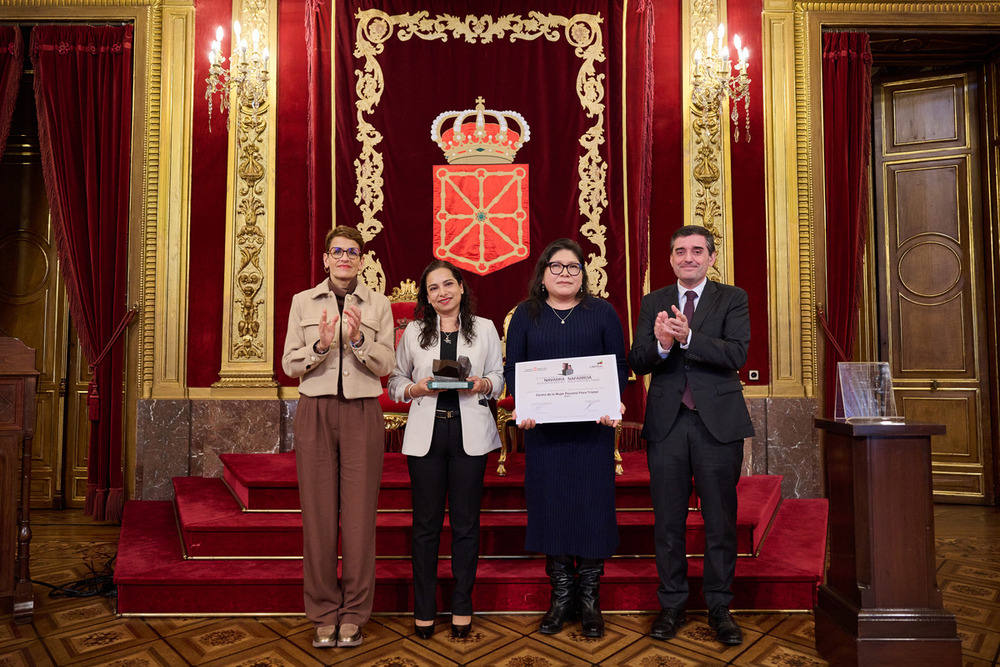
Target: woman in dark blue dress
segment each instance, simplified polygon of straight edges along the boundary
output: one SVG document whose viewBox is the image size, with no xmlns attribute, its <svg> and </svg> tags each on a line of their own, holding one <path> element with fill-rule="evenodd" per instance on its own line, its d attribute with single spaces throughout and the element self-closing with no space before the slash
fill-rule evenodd
<svg viewBox="0 0 1000 667">
<path fill-rule="evenodd" d="M 619 543 L 615 506 L 614 428 L 619 420 L 606 415 L 597 422 L 550 423 L 536 424 L 533 419 L 518 420 L 515 406 L 514 418 L 524 435 L 526 469 L 525 480 L 528 520 L 525 549 L 546 554 L 546 570 L 552 588 L 550 608 L 541 621 L 540 632 L 551 635 L 560 631 L 566 621 L 579 612 L 585 637 L 601 637 L 605 631 L 599 603 L 599 586 L 605 560 L 614 554 Z M 507 328 L 505 377 L 509 393 L 515 392 L 514 368 L 517 362 L 611 354 L 616 356 L 620 392 L 625 387 L 627 371 L 622 325 L 612 305 L 589 294 L 582 249 L 571 239 L 557 239 L 546 248 L 538 260 L 528 290 L 528 298 L 517 307 Z"/>
</svg>

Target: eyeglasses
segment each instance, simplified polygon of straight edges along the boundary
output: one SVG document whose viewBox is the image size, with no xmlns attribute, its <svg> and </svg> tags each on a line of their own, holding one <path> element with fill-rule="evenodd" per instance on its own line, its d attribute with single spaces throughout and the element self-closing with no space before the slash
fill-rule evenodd
<svg viewBox="0 0 1000 667">
<path fill-rule="evenodd" d="M 338 260 L 345 252 L 351 260 L 357 260 L 360 256 L 360 250 L 357 248 L 348 248 L 332 247 L 326 254 Z"/>
<path fill-rule="evenodd" d="M 559 262 L 551 262 L 546 265 L 552 275 L 561 275 L 565 269 L 569 276 L 575 276 L 579 275 L 582 269 L 582 265 L 578 263 L 563 264 Z"/>
</svg>

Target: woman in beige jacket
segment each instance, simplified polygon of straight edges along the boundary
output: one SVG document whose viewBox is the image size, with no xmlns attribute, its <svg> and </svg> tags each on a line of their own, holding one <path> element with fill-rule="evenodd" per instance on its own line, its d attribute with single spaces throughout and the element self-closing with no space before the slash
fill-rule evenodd
<svg viewBox="0 0 1000 667">
<path fill-rule="evenodd" d="M 376 513 L 384 450 L 384 422 L 378 399 L 382 389 L 379 378 L 388 374 L 395 365 L 391 308 L 386 296 L 372 291 L 357 279 L 363 263 L 364 239 L 355 228 L 339 226 L 327 233 L 323 263 L 330 276 L 323 283 L 293 296 L 281 366 L 288 376 L 300 378 L 300 396 L 294 420 L 295 447 L 304 541 L 304 600 L 306 614 L 316 628 L 312 644 L 319 648 L 357 646 L 362 642 L 361 628 L 370 617 L 374 597 Z M 342 549 L 342 575 L 338 581 L 338 531 Z"/>
</svg>

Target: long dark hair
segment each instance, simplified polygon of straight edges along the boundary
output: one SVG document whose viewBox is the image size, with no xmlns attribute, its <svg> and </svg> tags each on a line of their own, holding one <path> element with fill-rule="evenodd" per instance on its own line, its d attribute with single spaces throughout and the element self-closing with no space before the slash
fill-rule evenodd
<svg viewBox="0 0 1000 667">
<path fill-rule="evenodd" d="M 432 272 L 439 269 L 448 269 L 452 274 L 454 278 L 464 289 L 460 302 L 459 312 L 460 330 L 467 344 L 472 344 L 476 339 L 474 324 L 476 300 L 458 268 L 446 260 L 435 260 L 430 263 L 421 274 L 418 285 L 417 297 L 414 315 L 420 326 L 419 344 L 424 350 L 436 343 L 438 338 L 438 315 L 429 301 L 426 283 L 428 275 Z"/>
<path fill-rule="evenodd" d="M 581 302 L 585 307 L 589 307 L 589 303 L 594 297 L 590 294 L 588 273 L 586 269 L 583 252 L 578 243 L 568 238 L 560 238 L 550 243 L 544 250 L 537 260 L 533 274 L 528 285 L 528 295 L 526 300 L 532 319 L 537 320 L 541 314 L 546 298 L 546 294 L 543 290 L 543 280 L 552 256 L 560 250 L 567 250 L 573 253 L 582 267 Z"/>
</svg>

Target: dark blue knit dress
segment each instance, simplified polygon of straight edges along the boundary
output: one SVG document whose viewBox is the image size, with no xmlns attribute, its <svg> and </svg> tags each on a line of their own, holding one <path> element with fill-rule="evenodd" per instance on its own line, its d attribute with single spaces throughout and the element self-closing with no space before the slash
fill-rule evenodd
<svg viewBox="0 0 1000 667">
<path fill-rule="evenodd" d="M 525 549 L 551 555 L 567 555 L 593 559 L 604 559 L 614 555 L 619 543 L 615 508 L 614 429 L 592 422 L 541 424 L 524 432 L 526 471 L 525 481 L 528 521 Z M 614 354 L 618 362 L 619 390 L 624 389 L 628 374 L 622 326 L 614 309 L 607 301 L 594 298 L 581 303 L 567 316 L 568 310 L 554 311 L 545 303 L 537 321 L 530 317 L 527 301 L 516 309 L 507 329 L 505 375 L 509 393 L 515 396 L 515 363 L 523 361 Z"/>
</svg>

